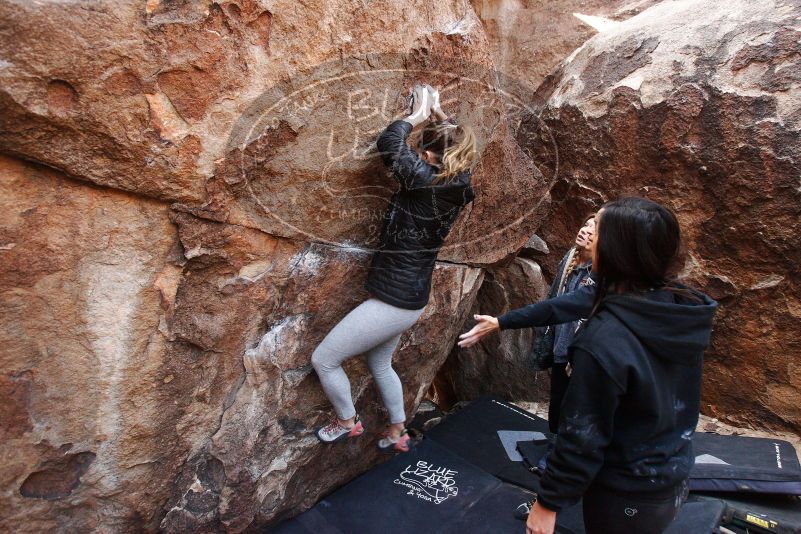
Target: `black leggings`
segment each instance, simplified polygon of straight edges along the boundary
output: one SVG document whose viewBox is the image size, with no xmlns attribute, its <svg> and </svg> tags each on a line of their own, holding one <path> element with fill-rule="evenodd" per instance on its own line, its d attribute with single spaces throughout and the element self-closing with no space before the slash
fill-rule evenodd
<svg viewBox="0 0 801 534">
<path fill-rule="evenodd" d="M 677 486 L 653 493 L 633 492 L 623 492 L 602 487 L 596 484 L 591 485 L 583 498 L 583 516 L 587 534 L 661 534 L 675 518 L 688 493 L 688 486 L 686 480 Z"/>
<path fill-rule="evenodd" d="M 560 410 L 569 382 L 569 378 L 566 372 L 566 363 L 555 363 L 552 367 L 550 381 L 550 395 L 548 416 L 549 428 L 552 434 L 556 434 L 558 429 Z"/>
</svg>

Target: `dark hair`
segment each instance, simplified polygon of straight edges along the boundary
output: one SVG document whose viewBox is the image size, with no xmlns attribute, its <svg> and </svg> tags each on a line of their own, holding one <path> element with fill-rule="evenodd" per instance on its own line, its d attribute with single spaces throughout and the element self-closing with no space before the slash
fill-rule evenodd
<svg viewBox="0 0 801 534">
<path fill-rule="evenodd" d="M 680 254 L 681 240 L 680 226 L 673 212 L 660 204 L 643 198 L 629 197 L 606 203 L 603 207 L 596 232 L 596 253 L 597 263 L 594 267 L 598 277 L 598 289 L 593 313 L 597 309 L 604 296 L 610 291 L 619 293 L 645 291 L 651 288 L 661 288 L 676 289 L 667 280 L 676 265 Z"/>
<path fill-rule="evenodd" d="M 456 126 L 453 122 L 446 120 L 444 121 L 429 121 L 422 130 L 419 146 L 421 151 L 431 151 L 441 158 L 444 154 L 445 150 L 453 144 L 453 136 Z"/>
<path fill-rule="evenodd" d="M 435 183 L 443 179 L 448 181 L 460 173 L 470 169 L 473 165 L 477 157 L 477 144 L 475 136 L 471 128 L 461 126 L 450 120 L 428 122 L 422 132 L 419 147 L 421 151 L 432 151 L 440 161 L 441 172 L 435 178 Z"/>
</svg>

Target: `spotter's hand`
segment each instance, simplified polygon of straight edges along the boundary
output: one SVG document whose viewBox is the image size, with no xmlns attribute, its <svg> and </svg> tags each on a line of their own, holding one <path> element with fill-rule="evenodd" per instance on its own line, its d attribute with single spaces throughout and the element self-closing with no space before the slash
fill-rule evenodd
<svg viewBox="0 0 801 534">
<path fill-rule="evenodd" d="M 497 318 L 486 315 L 474 315 L 474 318 L 478 323 L 469 331 L 459 336 L 458 346 L 462 348 L 467 348 L 475 344 L 485 336 L 500 329 Z"/>
<path fill-rule="evenodd" d="M 543 507 L 539 502 L 535 502 L 530 511 L 526 524 L 526 534 L 553 534 L 555 529 L 556 513 Z"/>
</svg>

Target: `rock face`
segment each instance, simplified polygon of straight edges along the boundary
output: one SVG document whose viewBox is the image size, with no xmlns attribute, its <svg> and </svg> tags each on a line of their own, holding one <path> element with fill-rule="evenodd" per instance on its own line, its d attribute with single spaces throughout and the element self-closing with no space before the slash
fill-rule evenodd
<svg viewBox="0 0 801 534">
<path fill-rule="evenodd" d="M 558 167 L 558 180 L 552 191 L 553 211 L 540 234 L 554 251 L 567 248 L 584 212 L 622 195 L 642 195 L 672 206 L 681 221 L 689 254 L 682 276 L 721 302 L 712 346 L 707 353 L 704 388 L 704 411 L 740 423 L 801 430 L 801 384 L 796 355 L 800 350 L 799 252 L 795 237 L 801 228 L 801 191 L 799 187 L 801 104 L 801 52 L 797 22 L 801 7 L 797 1 L 736 2 L 719 3 L 685 0 L 658 5 L 608 28 L 585 43 L 541 88 L 542 106 L 537 120 L 530 118 L 520 138 L 542 164 L 543 174 Z M 548 269 L 559 259 L 553 254 Z"/>
<path fill-rule="evenodd" d="M 180 257 L 167 205 L 105 188 L 89 187 L 49 170 L 2 156 L 0 160 L 0 244 L 0 312 L 4 326 L 0 330 L 2 374 L 0 378 L 3 464 L 1 468 L 3 515 L 0 526 L 5 531 L 83 530 L 97 523 L 90 516 L 108 507 L 127 506 L 127 514 L 136 515 L 136 503 L 148 502 L 154 507 L 153 495 L 164 495 L 171 483 L 158 474 L 178 471 L 182 460 L 170 454 L 175 436 L 171 419 L 184 395 L 176 394 L 174 377 L 190 374 L 189 367 L 176 372 L 170 367 L 182 367 L 166 353 L 167 340 L 159 333 L 160 319 L 168 306 L 180 269 L 169 262 Z M 72 517 L 66 526 L 60 515 Z M 122 498 L 117 496 L 122 489 L 130 493 Z M 109 528 L 118 524 L 108 517 Z"/>
<path fill-rule="evenodd" d="M 488 157 L 477 173 L 478 197 L 443 252 L 443 258 L 478 264 L 492 264 L 518 249 L 536 228 L 538 217 L 519 217 L 533 211 L 527 198 L 513 193 L 520 186 L 536 192 L 546 204 L 549 185 L 515 143 L 510 127 L 527 109 L 520 97 L 532 88 L 511 88 L 501 96 L 493 89 L 496 79 L 481 22 L 472 10 L 442 5 L 391 3 L 366 9 L 361 2 L 324 2 L 298 10 L 295 2 L 217 1 L 177 2 L 91 2 L 30 4 L 0 1 L 0 13 L 10 29 L 1 45 L 0 98 L 4 123 L 0 143 L 5 152 L 51 166 L 79 179 L 185 205 L 200 217 L 261 229 L 274 235 L 344 246 L 374 247 L 394 183 L 386 174 L 374 149 L 375 137 L 392 118 L 401 116 L 404 98 L 413 82 L 427 82 L 442 88 L 444 108 L 475 129 Z"/>
<path fill-rule="evenodd" d="M 524 41 L 554 59 L 585 37 L 572 19 L 563 41 L 537 44 L 522 26 L 556 5 L 521 1 L 520 32 L 510 34 L 499 3 L 226 0 L 25 2 L 0 0 L 0 221 L 0 362 L 1 531 L 226 532 L 257 531 L 299 511 L 379 461 L 372 446 L 385 420 L 368 372 L 358 358 L 346 366 L 368 435 L 325 449 L 309 433 L 332 414 L 308 361 L 314 348 L 337 321 L 367 296 L 361 286 L 394 184 L 374 151 L 375 136 L 404 109 L 404 95 L 414 82 L 441 86 L 445 109 L 477 132 L 483 156 L 473 178 L 478 198 L 463 213 L 439 256 L 431 302 L 394 354 L 411 415 L 447 358 L 451 389 L 469 395 L 490 391 L 521 399 L 541 396 L 523 377 L 521 355 L 531 342 L 528 332 L 507 333 L 465 353 L 449 353 L 470 312 L 497 312 L 538 299 L 545 290 L 537 264 L 515 254 L 526 245 L 547 265 L 568 246 L 584 212 L 623 192 L 646 194 L 675 206 L 685 226 L 691 253 L 685 275 L 724 303 L 707 370 L 706 396 L 710 411 L 751 422 L 799 428 L 799 384 L 792 356 L 799 351 L 798 246 L 798 39 L 796 2 L 710 2 L 679 0 L 618 21 L 654 2 L 588 2 L 614 19 L 545 82 L 530 103 L 532 77 L 498 75 L 493 68 L 525 70 L 543 55 L 499 55 Z M 579 3 L 564 2 L 560 20 Z"/>
<path fill-rule="evenodd" d="M 472 400 L 483 394 L 492 394 L 516 401 L 540 401 L 548 398 L 549 381 L 547 372 L 535 372 L 526 360 L 533 341 L 533 329 L 508 330 L 488 337 L 468 349 L 454 348 L 435 380 L 436 401 L 444 408 L 448 408 L 456 402 Z M 538 301 L 546 297 L 549 289 L 538 264 L 530 259 L 517 257 L 509 265 L 488 270 L 463 331 L 473 324 L 472 315 L 477 314 L 501 315 L 507 311 Z"/>
<path fill-rule="evenodd" d="M 369 374 L 360 360 L 346 366 L 369 433 L 363 439 L 326 450 L 309 433 L 332 415 L 308 361 L 315 346 L 342 316 L 367 296 L 361 286 L 394 184 L 373 149 L 376 134 L 403 110 L 406 91 L 416 81 L 442 86 L 444 108 L 475 129 L 484 154 L 473 178 L 478 198 L 461 217 L 440 257 L 429 307 L 394 355 L 411 415 L 450 351 L 483 280 L 483 266 L 510 259 L 534 231 L 547 204 L 549 184 L 517 144 L 515 128 L 528 107 L 510 91 L 498 96 L 487 37 L 469 4 L 402 2 L 186 1 L 0 2 L 4 30 L 0 38 L 0 204 L 0 308 L 2 312 L 2 482 L 0 531 L 254 531 L 296 512 L 377 462 L 373 439 L 386 422 Z M 517 193 L 530 190 L 537 201 Z"/>
<path fill-rule="evenodd" d="M 362 440 L 324 447 L 308 429 L 329 422 L 331 410 L 307 359 L 327 331 L 359 301 L 337 293 L 337 289 L 363 277 L 348 269 L 353 261 L 344 253 L 310 247 L 300 252 L 291 269 L 276 269 L 254 287 L 231 291 L 229 302 L 219 302 L 220 308 L 237 306 L 224 343 L 249 346 L 241 361 L 219 362 L 218 367 L 231 367 L 233 387 L 220 392 L 221 415 L 218 411 L 209 422 L 210 439 L 190 455 L 170 501 L 172 506 L 159 526 L 170 533 L 209 529 L 240 531 L 273 521 L 278 514 L 295 514 L 314 503 L 324 494 L 377 463 L 379 454 L 374 447 L 375 438 L 386 425 L 386 416 L 376 402 L 378 396 L 364 364 L 357 360 L 346 365 L 359 411 L 368 430 Z M 436 267 L 434 282 L 441 288 L 414 329 L 405 335 L 394 358 L 403 383 L 407 406 L 416 406 L 423 398 L 479 288 L 482 275 L 479 269 L 445 264 Z M 237 321 L 245 325 L 267 324 L 267 330 L 256 343 L 250 343 L 241 328 L 240 338 L 231 335 Z M 218 290 L 205 283 L 196 289 L 212 298 Z M 184 418 L 185 424 L 195 424 L 201 419 L 195 411 Z M 263 299 L 262 292 L 277 286 L 273 299 Z M 306 291 L 310 282 L 318 286 L 318 294 Z M 284 279 L 284 284 L 272 284 L 276 275 Z M 231 352 L 218 344 L 223 355 Z M 331 295 L 339 297 L 333 305 Z M 266 310 L 254 315 L 254 309 Z M 221 269 L 228 262 L 218 262 Z"/>
<path fill-rule="evenodd" d="M 491 45 L 491 50 L 497 69 L 519 80 L 529 87 L 536 89 L 562 60 L 568 56 L 596 32 L 592 24 L 601 26 L 607 24 L 606 20 L 624 20 L 658 2 L 660 0 L 567 0 L 553 1 L 531 0 L 471 0 L 472 5 L 483 23 Z"/>
<path fill-rule="evenodd" d="M 372 438 L 385 424 L 368 371 L 359 360 L 348 365 L 358 406 L 370 431 L 361 442 L 338 447 L 336 455 L 323 448 L 308 431 L 329 419 L 331 411 L 309 364 L 309 356 L 326 332 L 366 295 L 361 288 L 369 254 L 273 237 L 257 230 L 205 220 L 123 192 L 89 187 L 49 170 L 4 157 L 0 161 L 3 213 L 3 338 L 3 448 L 7 461 L 0 470 L 5 487 L 3 529 L 34 532 L 55 528 L 86 530 L 99 526 L 116 530 L 242 530 L 312 504 L 320 495 L 376 463 Z M 445 358 L 482 282 L 483 274 L 479 268 L 443 263 L 434 270 L 435 294 L 420 321 L 404 338 L 395 356 L 409 408 L 417 406 Z M 59 515 L 70 517 L 66 527 Z"/>
</svg>

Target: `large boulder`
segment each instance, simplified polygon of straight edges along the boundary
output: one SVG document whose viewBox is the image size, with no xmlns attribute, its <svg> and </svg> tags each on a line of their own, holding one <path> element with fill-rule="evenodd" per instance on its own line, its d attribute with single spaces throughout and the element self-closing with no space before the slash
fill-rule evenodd
<svg viewBox="0 0 801 534">
<path fill-rule="evenodd" d="M 343 247 L 374 247 L 387 201 L 395 186 L 374 150 L 375 137 L 393 117 L 399 117 L 410 85 L 423 81 L 443 88 L 444 108 L 475 129 L 488 158 L 475 177 L 478 197 L 444 250 L 444 259 L 489 265 L 514 253 L 537 227 L 538 217 L 519 217 L 532 211 L 529 199 L 514 193 L 521 187 L 534 192 L 547 204 L 548 183 L 516 145 L 511 127 L 527 108 L 521 97 L 532 90 L 507 84 L 503 94 L 494 89 L 498 83 L 481 22 L 472 9 L 431 2 L 398 2 L 366 6 L 360 2 L 338 1 L 300 8 L 295 1 L 269 2 L 255 0 L 50 2 L 24 3 L 2 0 L 0 10 L 6 29 L 0 42 L 0 107 L 4 126 L 0 133 L 0 150 L 53 167 L 78 179 L 185 205 L 201 217 L 257 228 L 277 236 L 317 241 Z"/>
<path fill-rule="evenodd" d="M 596 32 L 594 25 L 604 25 L 603 19 L 622 20 L 636 14 L 661 0 L 566 0 L 552 1 L 530 0 L 471 0 L 474 9 L 483 22 L 491 47 L 491 52 L 498 70 L 516 78 L 532 89 L 536 89 L 557 66 L 562 61 Z"/>
<path fill-rule="evenodd" d="M 780 0 L 715 2 L 684 0 L 659 4 L 623 22 L 611 23 L 577 50 L 540 89 L 541 108 L 522 129 L 519 140 L 535 155 L 544 172 L 557 172 L 557 181 L 551 192 L 554 212 L 540 233 L 554 251 L 567 248 L 585 212 L 622 195 L 640 195 L 662 202 L 674 209 L 682 225 L 689 256 L 681 276 L 722 303 L 705 366 L 703 395 L 705 412 L 744 424 L 801 429 L 801 381 L 797 359 L 801 334 L 800 259 L 797 237 L 801 228 L 801 143 L 798 130 L 801 125 L 801 34 L 797 26 L 801 2 Z M 559 258 L 549 260 L 550 270 Z"/>
<path fill-rule="evenodd" d="M 0 156 L 0 205 L 2 209 L 0 303 L 5 326 L 2 330 L 3 458 L 2 530 L 21 532 L 110 530 L 117 531 L 239 531 L 268 523 L 278 515 L 296 512 L 378 461 L 373 439 L 386 422 L 366 366 L 358 360 L 347 364 L 357 402 L 369 432 L 361 440 L 331 449 L 319 444 L 309 430 L 329 420 L 331 411 L 308 360 L 315 346 L 339 319 L 366 296 L 362 287 L 370 254 L 280 238 L 253 229 L 208 220 L 171 209 L 157 201 L 106 188 L 90 187 L 48 169 Z M 433 298 L 417 325 L 405 335 L 394 357 L 404 384 L 408 411 L 420 403 L 467 315 L 483 279 L 482 269 L 444 262 L 435 268 Z"/>
<path fill-rule="evenodd" d="M 364 279 L 367 255 L 311 244 L 298 249 L 294 255 L 280 255 L 263 250 L 241 250 L 241 240 L 250 234 L 259 239 L 265 234 L 182 215 L 178 219 L 184 248 L 203 252 L 188 263 L 176 304 L 175 335 L 194 348 L 208 373 L 200 396 L 186 400 L 186 410 L 175 423 L 180 438 L 193 447 L 175 484 L 160 527 L 167 532 L 184 532 L 188 530 L 237 531 L 255 528 L 313 505 L 323 495 L 374 465 L 380 457 L 373 443 L 388 422 L 365 364 L 357 359 L 346 364 L 357 406 L 368 431 L 360 440 L 325 446 L 309 430 L 330 421 L 332 411 L 309 362 L 309 356 L 331 327 L 366 296 L 359 288 Z M 465 320 L 483 278 L 480 268 L 439 263 L 433 276 L 437 291 L 415 327 L 404 335 L 393 359 L 403 384 L 406 404 L 410 410 L 419 404 L 446 356 L 461 323 Z M 243 277 L 243 253 L 261 257 L 256 276 Z M 282 245 L 266 241 L 270 249 Z M 217 318 L 210 333 L 210 317 Z"/>
<path fill-rule="evenodd" d="M 394 356 L 411 415 L 450 351 L 483 280 L 482 268 L 513 256 L 538 225 L 550 185 L 516 143 L 516 127 L 527 106 L 510 91 L 497 95 L 492 62 L 480 20 L 469 7 L 427 2 L 366 3 L 339 1 L 302 5 L 292 1 L 129 1 L 23 2 L 0 0 L 4 31 L 0 33 L 0 181 L 3 225 L 0 231 L 2 332 L 3 457 L 0 529 L 12 531 L 253 531 L 296 512 L 377 462 L 373 439 L 386 420 L 368 372 L 359 360 L 348 364 L 355 397 L 370 432 L 362 439 L 331 449 L 320 446 L 309 432 L 332 414 L 309 363 L 311 352 L 335 323 L 367 296 L 363 289 L 367 266 L 394 184 L 373 149 L 379 129 L 401 114 L 409 85 L 419 81 L 443 87 L 444 107 L 477 131 L 483 156 L 475 177 L 477 199 L 460 219 L 436 266 L 431 302 L 418 324 L 407 333 Z M 517 193 L 521 189 L 534 192 L 537 202 Z"/>
<path fill-rule="evenodd" d="M 54 171 L 2 156 L 0 160 L 0 317 L 2 415 L 2 462 L 0 473 L 3 487 L 0 529 L 7 531 L 90 530 L 104 524 L 112 531 L 138 521 L 146 527 L 160 499 L 164 499 L 183 460 L 175 443 L 175 417 L 194 388 L 185 386 L 197 377 L 194 369 L 168 348 L 170 341 L 160 332 L 170 312 L 181 268 L 175 264 L 182 256 L 167 206 L 157 201 L 106 188 L 89 187 Z"/>
<path fill-rule="evenodd" d="M 797 426 L 799 386 L 790 356 L 798 349 L 797 249 L 791 240 L 798 229 L 797 100 L 798 62 L 797 3 L 714 3 L 682 0 L 647 10 L 625 22 L 597 24 L 603 30 L 542 86 L 542 119 L 525 97 L 532 88 L 493 71 L 496 47 L 469 4 L 413 2 L 119 1 L 0 1 L 0 153 L 0 264 L 2 444 L 0 529 L 11 531 L 255 531 L 308 507 L 322 495 L 377 463 L 373 439 L 385 419 L 369 374 L 359 359 L 347 365 L 357 403 L 370 432 L 361 439 L 324 449 L 308 432 L 332 413 L 308 362 L 314 347 L 340 318 L 366 297 L 361 285 L 394 184 L 373 150 L 374 137 L 389 120 L 400 115 L 408 87 L 419 80 L 442 86 L 446 109 L 477 131 L 483 154 L 474 179 L 478 198 L 462 215 L 436 265 L 431 303 L 417 325 L 405 335 L 395 355 L 410 414 L 424 396 L 471 310 L 490 311 L 537 298 L 537 269 L 526 259 L 510 260 L 539 226 L 553 195 L 560 202 L 542 235 L 554 251 L 564 250 L 583 212 L 624 191 L 645 192 L 675 205 L 686 226 L 692 256 L 685 273 L 724 303 L 707 373 L 707 400 L 724 414 L 735 415 L 747 387 L 745 419 Z M 472 377 L 483 373 L 499 383 L 520 372 L 526 332 L 490 340 L 464 359 Z M 494 280 L 475 304 L 486 269 Z M 509 396 L 525 395 L 518 381 Z"/>
</svg>

